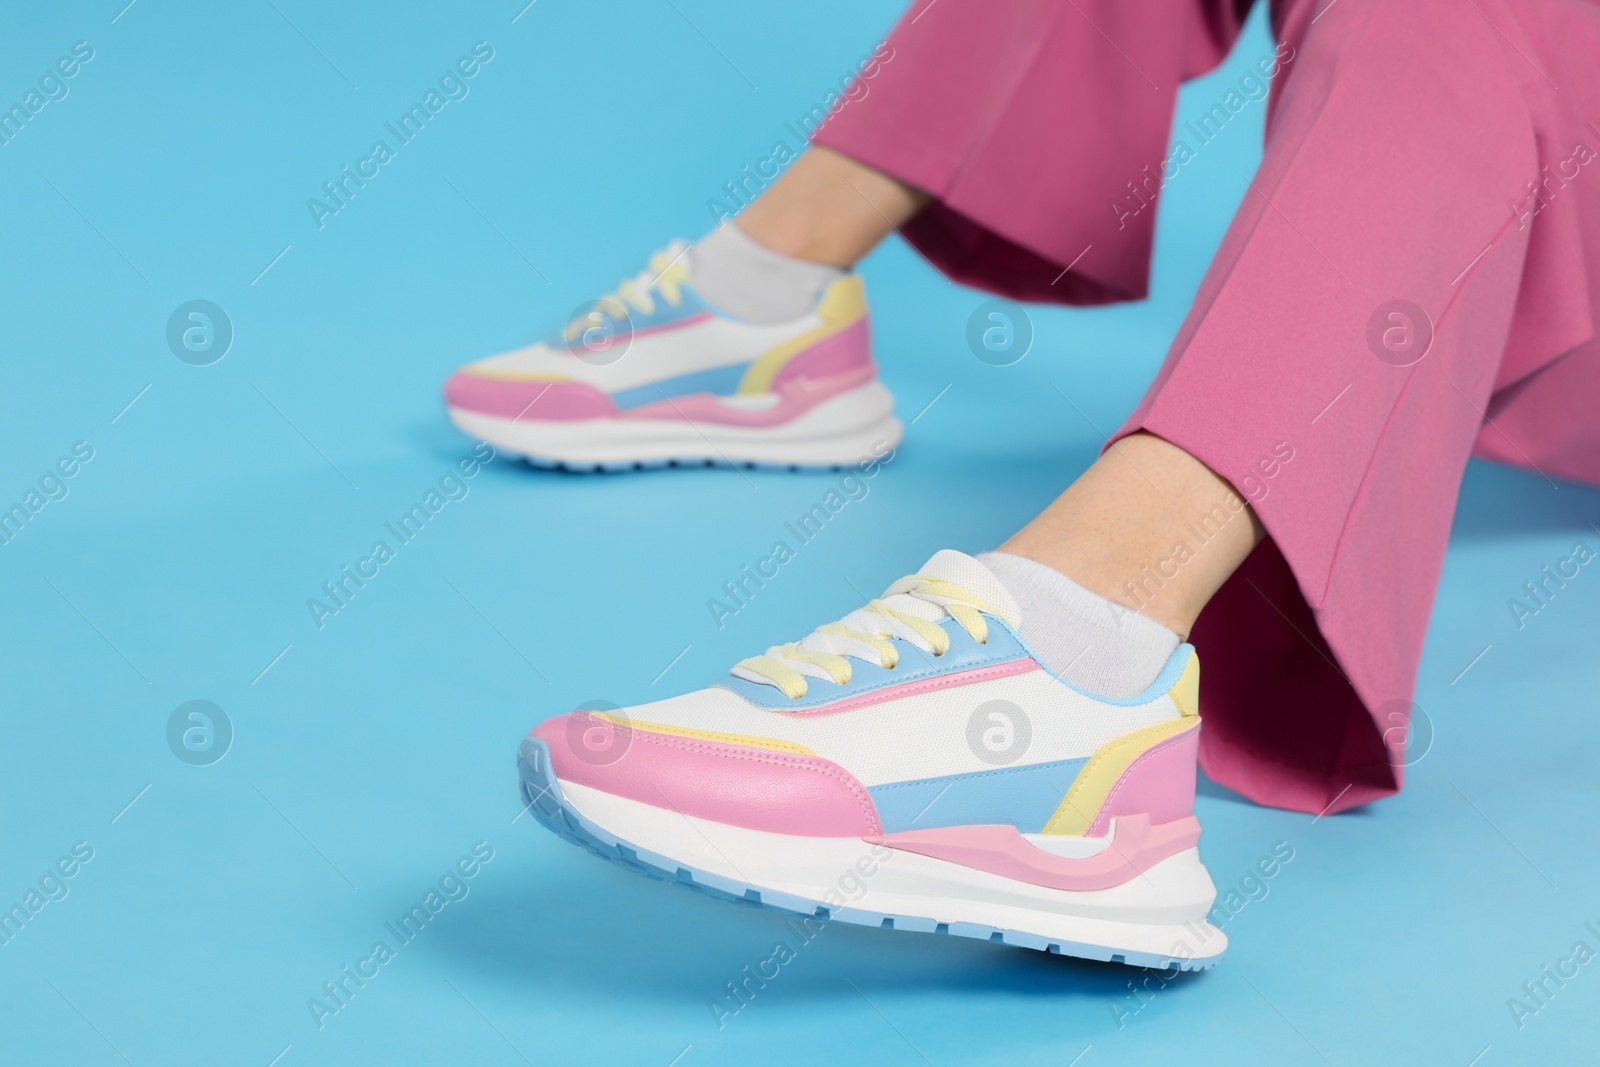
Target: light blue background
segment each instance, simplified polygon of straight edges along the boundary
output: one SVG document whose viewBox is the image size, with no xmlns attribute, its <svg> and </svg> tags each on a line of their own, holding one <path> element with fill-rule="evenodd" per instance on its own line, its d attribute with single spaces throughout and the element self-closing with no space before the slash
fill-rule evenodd
<svg viewBox="0 0 1600 1067">
<path fill-rule="evenodd" d="M 720 1032 L 706 1003 L 785 935 L 782 917 L 723 905 L 597 862 L 517 815 L 512 754 L 540 718 L 595 698 L 627 704 L 710 682 L 737 659 L 843 613 L 941 547 L 990 548 L 1060 491 L 1131 407 L 1162 356 L 1256 159 L 1260 105 L 1180 172 L 1163 203 L 1152 300 L 1104 310 L 1033 309 L 1034 350 L 1015 367 L 985 366 L 965 346 L 966 317 L 986 296 L 946 283 L 896 240 L 866 261 L 885 378 L 913 426 L 892 465 L 721 631 L 705 604 L 838 477 L 710 470 L 580 478 L 495 461 L 321 631 L 304 604 L 471 447 L 443 418 L 437 389 L 452 365 L 538 337 L 674 236 L 695 237 L 710 224 L 705 203 L 871 49 L 896 14 L 889 0 L 751 7 L 698 0 L 538 0 L 441 5 L 248 0 L 233 4 L 100 1 L 11 7 L 0 43 L 0 100 L 15 101 L 78 39 L 94 45 L 94 58 L 0 155 L 4 218 L 0 500 L 9 506 L 80 439 L 95 457 L 1 554 L 0 904 L 14 902 L 78 840 L 96 855 L 0 954 L 0 1059 L 9 1064 L 458 1064 L 1010 1063 L 1452 1064 L 1571 1062 L 1597 1042 L 1600 963 L 1590 964 L 1518 1032 L 1505 1001 L 1598 924 L 1596 655 L 1600 576 L 1588 569 L 1519 632 L 1505 602 L 1577 540 L 1600 545 L 1596 491 L 1487 465 L 1470 470 L 1416 692 L 1433 736 L 1401 797 L 1319 822 L 1202 787 L 1203 856 L 1224 888 L 1282 840 L 1296 856 L 1227 927 L 1234 946 L 1220 969 L 1174 983 L 1119 1028 L 1114 1011 L 1138 972 L 950 939 L 829 926 Z M 321 232 L 304 204 L 479 39 L 495 47 L 494 61 Z M 305 1004 L 479 840 L 496 856 L 420 937 L 319 1031 Z M 237 329 L 231 352 L 210 368 L 180 363 L 163 341 L 168 314 L 194 297 L 220 303 Z M 189 699 L 215 700 L 234 722 L 233 750 L 209 768 L 180 763 L 164 741 L 168 715 Z M 1205 109 L 1269 42 L 1259 19 L 1227 68 L 1185 90 L 1178 116 Z M 1094 100 L 1063 101 L 1062 135 Z"/>
</svg>

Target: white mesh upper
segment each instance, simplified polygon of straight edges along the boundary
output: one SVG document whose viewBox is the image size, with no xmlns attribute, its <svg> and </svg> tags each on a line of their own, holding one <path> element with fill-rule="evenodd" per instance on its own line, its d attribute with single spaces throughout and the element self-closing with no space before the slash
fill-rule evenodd
<svg viewBox="0 0 1600 1067">
<path fill-rule="evenodd" d="M 1013 760 L 1013 766 L 1087 757 L 1103 744 L 1133 730 L 1178 717 L 1180 710 L 1167 694 L 1146 705 L 1128 707 L 1103 703 L 1063 685 L 1042 669 L 898 698 L 852 710 L 828 714 L 798 714 L 757 707 L 730 690 L 715 687 L 624 710 L 630 719 L 712 731 L 774 738 L 799 743 L 848 770 L 866 786 L 995 769 L 969 745 L 969 722 L 980 706 L 994 700 L 1010 701 L 1025 715 L 1031 737 L 1028 747 Z"/>
</svg>

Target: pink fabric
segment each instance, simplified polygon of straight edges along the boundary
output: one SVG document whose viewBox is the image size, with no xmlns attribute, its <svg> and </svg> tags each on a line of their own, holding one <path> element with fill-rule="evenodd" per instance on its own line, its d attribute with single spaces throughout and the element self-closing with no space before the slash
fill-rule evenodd
<svg viewBox="0 0 1600 1067">
<path fill-rule="evenodd" d="M 1059 857 L 1028 842 L 1013 825 L 960 826 L 898 833 L 866 838 L 869 842 L 929 856 L 1036 885 L 1062 890 L 1081 891 L 1104 889 L 1123 884 L 1167 858 L 1196 845 L 1201 828 L 1193 815 L 1154 825 L 1148 815 L 1132 814 L 1118 818 L 1112 845 L 1094 856 L 1083 858 Z"/>
<path fill-rule="evenodd" d="M 483 377 L 463 370 L 450 375 L 445 384 L 445 402 L 452 407 L 517 421 L 565 421 L 615 416 L 618 410 L 612 400 L 599 390 L 584 383 L 532 381 Z"/>
<path fill-rule="evenodd" d="M 952 279 L 1020 299 L 1098 304 L 1146 296 L 1154 211 L 1144 211 L 1121 225 L 1106 205 L 1163 158 L 1178 81 L 1204 72 L 1222 61 L 1249 4 L 1168 0 L 956 0 L 918 1 L 909 8 L 888 40 L 895 60 L 882 66 L 866 96 L 842 109 L 816 133 L 815 142 L 855 157 L 935 195 L 937 201 L 901 228 L 904 235 Z M 1061 270 L 1092 245 L 1094 250 L 1064 277 Z"/>
<path fill-rule="evenodd" d="M 813 708 L 791 710 L 786 713 L 801 716 L 813 716 L 840 713 L 910 695 L 984 681 L 1042 669 L 1038 663 L 1029 657 L 1003 663 L 930 677 L 877 690 Z"/>
<path fill-rule="evenodd" d="M 1574 164 L 1575 148 L 1600 149 L 1600 6 L 1592 0 L 1406 0 L 1277 0 L 1270 11 L 1280 57 L 1269 98 L 1264 156 L 1156 381 L 1119 433 L 1143 429 L 1175 442 L 1236 484 L 1271 535 L 1207 606 L 1191 636 L 1203 654 L 1200 761 L 1211 776 L 1258 801 L 1308 811 L 1337 811 L 1396 791 L 1403 776 L 1377 709 L 1410 698 L 1461 476 L 1470 453 L 1600 482 L 1600 349 L 1594 313 L 1600 294 L 1600 159 Z M 902 19 L 869 95 L 839 112 L 816 140 L 930 191 L 937 199 L 904 233 L 950 277 L 1016 297 L 1087 305 L 1144 295 L 1155 206 L 1178 83 L 1215 65 L 1235 37 L 1249 0 L 942 0 Z M 1418 304 L 1433 323 L 1432 347 L 1407 367 L 1383 361 L 1368 347 L 1368 327 L 1394 299 Z M 1171 133 L 1194 149 L 1198 140 L 1182 125 Z"/>
<path fill-rule="evenodd" d="M 864 370 L 874 373 L 875 367 L 871 358 L 870 319 L 864 314 L 859 320 L 813 344 L 791 358 L 776 374 L 771 387 L 774 392 L 784 393 L 792 389 L 805 389 L 808 383 Z"/>
<path fill-rule="evenodd" d="M 616 724 L 580 710 L 544 721 L 532 733 L 549 745 L 552 768 L 557 778 L 691 816 L 742 827 L 779 833 L 827 837 L 872 835 L 882 832 L 877 811 L 865 788 L 849 772 L 824 758 L 656 733 Z"/>
<path fill-rule="evenodd" d="M 1121 816 L 1143 814 L 1156 823 L 1170 822 L 1192 814 L 1196 785 L 1196 764 L 1198 753 L 1200 729 L 1198 725 L 1166 739 L 1142 753 L 1124 772 L 1113 786 L 1085 833 L 1089 836 L 1102 836 L 1107 833 L 1112 818 L 1118 818 L 1118 826 L 1122 825 Z"/>
</svg>

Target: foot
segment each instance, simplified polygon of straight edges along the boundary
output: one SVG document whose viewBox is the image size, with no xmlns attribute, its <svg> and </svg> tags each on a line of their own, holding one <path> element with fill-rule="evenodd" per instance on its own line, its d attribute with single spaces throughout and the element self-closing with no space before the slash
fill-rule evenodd
<svg viewBox="0 0 1600 1067">
<path fill-rule="evenodd" d="M 815 310 L 789 323 L 755 326 L 723 313 L 696 294 L 686 245 L 677 242 L 651 258 L 649 269 L 588 308 L 547 341 L 463 366 L 446 381 L 445 396 L 452 420 L 464 431 L 540 465 L 587 470 L 691 464 L 834 466 L 853 464 L 899 442 L 901 428 L 870 354 L 868 314 L 861 279 L 851 274 L 827 287 Z"/>
<path fill-rule="evenodd" d="M 1228 939 L 1207 921 L 1216 890 L 1195 849 L 1200 827 L 1192 812 L 1198 735 L 1198 664 L 1192 647 L 1182 644 L 1147 691 L 1128 700 L 1105 700 L 1076 690 L 1044 671 L 1019 637 L 1019 607 L 983 563 L 944 550 L 877 600 L 802 640 L 740 662 L 718 686 L 623 711 L 576 711 L 542 722 L 522 744 L 519 761 L 524 801 L 546 827 L 614 862 L 719 896 L 824 920 L 969 937 L 1144 967 L 1205 969 L 1221 956 Z"/>
</svg>

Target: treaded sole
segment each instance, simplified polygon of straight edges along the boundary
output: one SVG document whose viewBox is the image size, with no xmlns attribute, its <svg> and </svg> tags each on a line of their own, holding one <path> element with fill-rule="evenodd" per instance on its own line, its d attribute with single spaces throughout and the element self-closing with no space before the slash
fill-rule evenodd
<svg viewBox="0 0 1600 1067">
<path fill-rule="evenodd" d="M 1121 951 L 1105 946 L 1053 939 L 1036 934 L 975 923 L 941 923 L 928 918 L 849 907 L 829 907 L 821 902 L 762 888 L 714 874 L 637 847 L 592 823 L 568 804 L 553 773 L 546 741 L 531 737 L 523 739 L 518 756 L 520 787 L 525 807 L 546 828 L 600 858 L 651 878 L 667 882 L 731 903 L 795 916 L 876 928 L 951 935 L 1090 960 L 1167 971 L 1204 971 L 1220 961 L 1222 955 L 1193 959 L 1136 951 Z"/>
<path fill-rule="evenodd" d="M 690 457 L 604 462 L 578 462 L 524 453 L 502 446 L 496 446 L 497 450 L 522 460 L 534 468 L 575 473 L 616 473 L 668 469 L 717 469 L 789 472 L 814 471 L 840 471 L 854 467 L 855 463 L 832 463 L 816 464 L 739 461 Z"/>
</svg>

